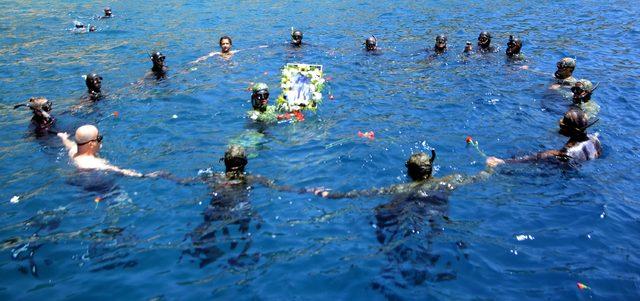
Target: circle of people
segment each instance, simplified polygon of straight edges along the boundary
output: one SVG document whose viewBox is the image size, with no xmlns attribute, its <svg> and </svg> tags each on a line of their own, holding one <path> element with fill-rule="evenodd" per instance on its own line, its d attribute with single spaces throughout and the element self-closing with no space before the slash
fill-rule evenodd
<svg viewBox="0 0 640 301">
<path fill-rule="evenodd" d="M 590 97 L 596 88 L 589 80 L 573 78 L 573 73 L 576 67 L 576 60 L 572 58 L 562 58 L 556 65 L 557 69 L 554 75 L 554 82 L 549 89 L 561 91 L 567 98 L 571 92 L 572 105 L 559 122 L 559 133 L 569 139 L 562 148 L 543 151 L 529 155 L 503 159 L 490 156 L 486 158 L 486 169 L 475 175 L 454 174 L 438 179 L 432 178 L 432 167 L 437 154 L 433 149 L 430 156 L 423 152 L 412 154 L 405 164 L 411 182 L 383 188 L 345 192 L 336 192 L 323 188 L 308 188 L 296 189 L 286 186 L 276 185 L 274 181 L 260 176 L 247 174 L 245 170 L 248 160 L 245 150 L 241 145 L 230 145 L 224 155 L 225 173 L 215 177 L 218 182 L 247 184 L 249 182 L 257 182 L 274 189 L 304 193 L 310 193 L 329 198 L 349 198 L 377 194 L 391 194 L 419 189 L 438 190 L 452 190 L 461 185 L 478 181 L 487 177 L 493 172 L 496 166 L 507 163 L 517 163 L 553 160 L 563 162 L 579 162 L 598 158 L 601 154 L 602 148 L 597 134 L 588 134 L 587 129 L 595 123 L 599 107 Z M 44 97 L 32 97 L 26 103 L 14 105 L 14 109 L 27 106 L 32 112 L 31 122 L 38 133 L 52 133 L 60 137 L 71 161 L 80 170 L 110 171 L 134 177 L 168 178 L 179 182 L 204 181 L 209 180 L 204 178 L 184 179 L 177 179 L 169 173 L 160 171 L 144 174 L 134 170 L 117 167 L 98 155 L 103 139 L 97 127 L 89 124 L 80 126 L 75 132 L 74 140 L 69 139 L 69 133 L 52 131 L 56 120 L 51 114 L 53 103 Z M 278 114 L 277 108 L 269 103 L 269 87 L 263 83 L 256 83 L 252 88 L 250 118 L 257 122 L 267 123 L 277 121 L 290 113 Z M 479 34 L 476 51 L 471 42 L 466 42 L 463 54 L 498 52 L 497 48 L 491 45 L 491 34 L 484 31 Z M 89 99 L 95 101 L 102 97 L 102 77 L 92 72 L 85 79 Z M 197 63 L 217 55 L 226 58 L 231 57 L 236 51 L 232 50 L 232 41 L 230 37 L 224 36 L 219 39 L 220 51 L 210 53 L 191 63 Z M 158 79 L 166 78 L 167 68 L 165 64 L 165 57 L 160 51 L 149 55 L 152 64 L 151 73 Z M 509 59 L 523 61 L 525 56 L 521 53 L 522 41 L 511 34 L 507 44 L 506 54 Z M 436 55 L 445 53 L 447 49 L 447 37 L 441 34 L 436 37 L 433 50 Z M 365 51 L 372 52 L 379 51 L 378 42 L 376 36 L 369 36 L 363 43 Z M 303 33 L 299 30 L 291 30 L 291 46 L 302 47 Z M 76 29 L 95 31 L 93 25 L 87 29 L 82 23 L 75 23 Z M 105 15 L 99 18 L 109 18 L 113 16 L 110 8 L 104 8 Z M 469 136 L 466 143 L 474 144 Z"/>
</svg>

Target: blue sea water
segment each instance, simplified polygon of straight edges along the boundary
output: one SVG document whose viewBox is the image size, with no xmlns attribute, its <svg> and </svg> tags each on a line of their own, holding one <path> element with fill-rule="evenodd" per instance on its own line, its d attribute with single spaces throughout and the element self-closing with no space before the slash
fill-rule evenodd
<svg viewBox="0 0 640 301">
<path fill-rule="evenodd" d="M 570 299 L 637 299 L 640 294 L 640 222 L 638 129 L 640 85 L 638 5 L 625 1 L 428 1 L 294 2 L 248 1 L 226 2 L 196 1 L 151 2 L 110 1 L 115 18 L 96 19 L 105 4 L 83 1 L 0 1 L 0 300 L 202 300 L 283 300 Z M 424 203 L 391 196 L 328 200 L 311 195 L 277 191 L 258 185 L 245 190 L 221 191 L 214 186 L 76 172 L 56 136 L 36 137 L 29 128 L 29 110 L 12 110 L 12 106 L 36 95 L 53 100 L 58 129 L 71 132 L 84 123 L 95 123 L 105 137 L 100 155 L 117 165 L 146 172 L 164 170 L 186 179 L 206 170 L 223 171 L 220 159 L 229 143 L 247 144 L 251 159 L 246 170 L 292 187 L 324 187 L 339 191 L 387 186 L 407 181 L 404 163 L 411 153 L 437 149 L 435 177 L 458 173 L 473 175 L 483 170 L 484 158 L 464 141 L 470 134 L 485 153 L 504 158 L 562 146 L 566 139 L 557 133 L 557 122 L 571 102 L 549 88 L 556 61 L 565 56 L 577 58 L 576 77 L 601 83 L 593 97 L 602 107 L 592 131 L 599 133 L 604 149 L 602 158 L 576 166 L 537 163 L 502 166 L 487 180 L 458 188 L 447 198 Z M 251 106 L 247 87 L 253 82 L 266 82 L 271 88 L 272 102 L 279 93 L 280 67 L 295 62 L 323 65 L 328 81 L 322 105 L 302 123 L 259 126 L 245 117 Z M 482 29 L 491 32 L 499 53 L 467 57 L 459 55 L 466 40 L 474 42 Z M 107 98 L 95 103 L 80 102 L 85 89 L 82 74 L 99 72 Z M 162 51 L 167 57 L 170 78 L 160 81 L 144 78 L 150 67 L 147 52 Z M 229 34 L 238 53 L 227 61 L 216 56 L 194 66 L 188 63 L 218 48 L 218 37 Z M 521 37 L 527 62 L 516 64 L 505 59 L 504 50 L 510 33 Z M 434 58 L 428 50 L 439 32 L 448 35 L 449 52 Z M 382 48 L 378 56 L 365 53 L 361 41 L 373 33 Z M 305 45 L 297 50 L 287 44 L 292 26 L 303 31 Z M 70 31 L 74 20 L 97 26 L 98 32 L 81 34 Z M 357 132 L 374 131 L 375 140 L 358 137 Z M 578 281 L 591 289 L 578 289 Z"/>
</svg>

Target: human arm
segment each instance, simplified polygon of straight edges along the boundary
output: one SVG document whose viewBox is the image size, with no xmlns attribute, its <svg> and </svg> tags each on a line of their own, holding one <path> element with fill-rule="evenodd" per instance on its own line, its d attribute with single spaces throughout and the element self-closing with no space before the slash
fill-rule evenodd
<svg viewBox="0 0 640 301">
<path fill-rule="evenodd" d="M 190 63 L 193 64 L 199 63 L 208 59 L 209 58 L 220 54 L 220 52 L 210 52 L 210 53 L 195 60 Z"/>
<path fill-rule="evenodd" d="M 73 157 L 77 151 L 77 144 L 69 139 L 69 134 L 65 132 L 59 132 L 61 133 L 57 133 L 57 136 L 61 138 L 63 144 L 68 152 L 70 157 Z"/>
<path fill-rule="evenodd" d="M 546 160 L 553 158 L 562 159 L 567 157 L 566 153 L 561 150 L 549 150 L 530 155 L 518 157 L 506 159 L 502 159 L 495 157 L 488 157 L 486 162 L 488 167 L 492 168 L 502 164 L 509 163 L 522 163 Z"/>
</svg>

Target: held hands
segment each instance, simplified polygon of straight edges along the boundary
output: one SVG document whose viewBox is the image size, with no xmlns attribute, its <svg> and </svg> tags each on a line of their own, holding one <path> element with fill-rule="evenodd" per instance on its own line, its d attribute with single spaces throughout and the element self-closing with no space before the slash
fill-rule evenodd
<svg viewBox="0 0 640 301">
<path fill-rule="evenodd" d="M 329 194 L 330 189 L 327 189 L 323 187 L 317 187 L 315 188 L 309 188 L 308 187 L 307 192 L 312 193 L 315 195 L 320 196 L 324 198 L 326 198 Z"/>
</svg>

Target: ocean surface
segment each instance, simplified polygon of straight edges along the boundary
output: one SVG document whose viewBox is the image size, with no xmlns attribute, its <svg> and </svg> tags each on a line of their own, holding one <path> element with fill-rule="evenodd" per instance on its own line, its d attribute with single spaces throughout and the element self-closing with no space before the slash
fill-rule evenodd
<svg viewBox="0 0 640 301">
<path fill-rule="evenodd" d="M 0 300 L 19 300 L 505 300 L 637 300 L 640 294 L 639 104 L 640 94 L 640 6 L 627 1 L 294 1 L 113 1 L 106 3 L 87 1 L 0 1 Z M 485 154 L 506 158 L 561 147 L 567 139 L 558 134 L 558 121 L 571 103 L 563 94 L 549 89 L 556 62 L 565 56 L 578 59 L 574 75 L 600 84 L 592 98 L 602 107 L 591 133 L 598 132 L 604 149 L 602 158 L 577 165 L 539 163 L 504 165 L 485 181 L 459 187 L 447 196 L 426 203 L 395 194 L 347 199 L 328 199 L 256 185 L 222 194 L 210 183 L 181 184 L 167 179 L 144 179 L 75 171 L 57 137 L 34 135 L 28 109 L 13 110 L 13 105 L 41 95 L 52 101 L 57 130 L 72 133 L 80 124 L 96 124 L 104 136 L 101 156 L 118 166 L 148 172 L 163 170 L 183 179 L 225 170 L 220 159 L 229 143 L 245 144 L 250 157 L 247 171 L 297 189 L 321 187 L 341 192 L 408 183 L 404 163 L 412 153 L 436 149 L 435 178 L 457 173 L 473 176 L 483 170 L 485 157 L 464 141 L 470 135 Z M 246 117 L 251 106 L 248 88 L 255 81 L 269 84 L 272 104 L 280 92 L 280 69 L 287 63 L 322 64 L 327 81 L 321 106 L 301 123 L 256 124 Z M 465 41 L 475 42 L 481 30 L 491 31 L 498 53 L 461 56 Z M 106 97 L 97 103 L 81 101 L 86 89 L 82 76 L 93 71 L 102 75 Z M 196 65 L 189 62 L 218 49 L 218 37 L 231 35 L 236 53 L 230 60 L 214 57 Z M 167 56 L 168 78 L 159 81 L 145 76 L 151 67 L 148 52 L 160 51 Z M 506 60 L 504 51 L 510 34 L 522 38 L 525 63 Z M 439 33 L 448 35 L 449 52 L 435 57 L 430 49 Z M 298 49 L 288 45 L 291 26 L 304 31 L 304 46 Z M 382 49 L 375 55 L 363 51 L 363 40 L 375 34 Z M 71 30 L 75 21 L 96 26 L 96 33 L 77 33 Z M 97 19 L 105 5 L 111 5 L 114 18 Z M 374 131 L 375 138 L 358 137 L 358 132 Z"/>
</svg>

